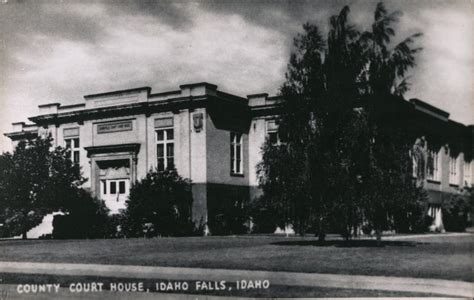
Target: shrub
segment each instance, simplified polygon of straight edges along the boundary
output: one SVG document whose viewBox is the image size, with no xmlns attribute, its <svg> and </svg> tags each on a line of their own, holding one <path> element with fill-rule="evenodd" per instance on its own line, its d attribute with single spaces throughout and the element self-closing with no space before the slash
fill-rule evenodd
<svg viewBox="0 0 474 300">
<path fill-rule="evenodd" d="M 190 180 L 180 177 L 175 170 L 167 170 L 163 171 L 150 171 L 144 179 L 134 184 L 130 192 L 129 198 L 126 202 L 127 207 L 124 214 L 123 230 L 125 235 L 133 237 L 145 236 L 149 237 L 156 236 L 182 236 L 195 234 L 195 226 L 191 218 L 192 201 L 191 184 Z"/>
<path fill-rule="evenodd" d="M 86 191 L 82 190 L 78 190 L 76 195 L 68 199 L 68 213 L 64 215 L 56 215 L 53 219 L 53 231 L 52 236 L 56 239 L 72 239 L 95 238 L 102 238 L 112 236 L 109 221 L 108 210 L 103 202 L 93 197 Z"/>
<path fill-rule="evenodd" d="M 399 233 L 420 233 L 428 231 L 428 227 L 432 224 L 433 220 L 426 212 L 427 210 L 427 205 L 428 197 L 426 191 L 420 187 L 407 188 L 407 194 L 402 194 L 400 201 L 396 203 L 398 205 L 394 210 L 393 223 L 393 229 Z M 406 200 L 403 198 L 414 199 L 414 201 L 404 201 Z"/>
<path fill-rule="evenodd" d="M 469 197 L 458 195 L 454 195 L 449 198 L 445 199 L 442 204 L 443 220 L 444 226 L 446 231 L 463 232 L 469 225 L 469 214 L 471 210 L 471 205 Z"/>
<path fill-rule="evenodd" d="M 226 185 L 221 185 L 209 184 L 207 190 L 208 225 L 211 235 L 243 234 L 249 232 L 248 225 L 250 220 L 249 215 L 248 199 L 249 193 L 248 188 Z"/>
<path fill-rule="evenodd" d="M 254 200 L 251 204 L 250 213 L 252 220 L 253 225 L 252 230 L 253 233 L 274 233 L 278 226 L 278 221 L 276 215 L 271 206 L 266 204 L 266 202 L 262 198 L 265 196 L 262 196 Z"/>
</svg>

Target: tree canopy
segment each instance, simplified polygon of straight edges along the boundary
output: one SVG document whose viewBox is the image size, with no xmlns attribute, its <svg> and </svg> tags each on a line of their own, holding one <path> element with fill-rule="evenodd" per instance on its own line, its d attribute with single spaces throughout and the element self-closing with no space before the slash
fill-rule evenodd
<svg viewBox="0 0 474 300">
<path fill-rule="evenodd" d="M 73 163 L 69 158 L 69 150 L 59 147 L 52 149 L 51 138 L 43 138 L 39 137 L 33 140 L 19 142 L 13 153 L 3 153 L 0 157 L 0 209 L 3 226 L 3 231 L 10 235 L 22 234 L 25 239 L 27 231 L 40 223 L 46 214 L 59 210 L 67 211 L 74 206 L 74 197 L 78 192 L 79 187 L 86 180 L 82 177 L 79 165 Z"/>
<path fill-rule="evenodd" d="M 420 34 L 415 34 L 394 45 L 392 39 L 395 35 L 395 26 L 399 19 L 401 12 L 389 13 L 382 2 L 376 5 L 372 27 L 364 32 L 350 22 L 350 9 L 347 5 L 337 15 L 330 18 L 327 39 L 316 25 L 308 23 L 303 25 L 303 32 L 294 39 L 294 50 L 290 58 L 285 82 L 281 88 L 282 102 L 282 114 L 278 120 L 280 136 L 285 139 L 285 143 L 273 145 L 268 142 L 263 149 L 263 159 L 258 167 L 260 184 L 264 192 L 263 200 L 282 216 L 279 221 L 296 226 L 296 231 L 302 234 L 309 228 L 315 229 L 323 240 L 326 227 L 330 225 L 349 238 L 362 223 L 370 223 L 377 232 L 388 227 L 401 192 L 405 191 L 405 196 L 413 200 L 412 186 L 409 169 L 411 165 L 409 154 L 411 140 L 404 132 L 381 118 L 383 108 L 391 97 L 401 96 L 409 87 L 408 72 L 415 64 L 415 56 L 421 49 L 413 46 L 415 40 Z"/>
</svg>

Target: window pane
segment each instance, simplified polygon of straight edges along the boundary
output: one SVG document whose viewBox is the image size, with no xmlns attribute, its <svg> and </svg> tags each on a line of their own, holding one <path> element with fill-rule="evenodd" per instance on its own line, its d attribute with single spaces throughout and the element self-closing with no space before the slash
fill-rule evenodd
<svg viewBox="0 0 474 300">
<path fill-rule="evenodd" d="M 231 162 L 230 160 L 231 166 L 230 164 L 231 170 L 231 172 L 234 173 L 235 171 L 234 160 L 235 162 L 235 150 L 234 145 L 231 145 L 230 150 L 230 154 Z"/>
<path fill-rule="evenodd" d="M 164 140 L 164 131 L 162 130 L 158 130 L 157 132 L 156 130 L 157 136 L 157 140 L 160 141 Z"/>
<path fill-rule="evenodd" d="M 74 148 L 79 148 L 80 146 L 79 142 L 79 138 L 76 138 L 72 141 L 74 142 L 73 145 Z"/>
<path fill-rule="evenodd" d="M 107 194 L 107 185 L 105 180 L 102 180 L 103 188 L 103 193 L 104 195 Z"/>
<path fill-rule="evenodd" d="M 236 143 L 241 144 L 242 136 L 241 134 L 236 134 Z"/>
<path fill-rule="evenodd" d="M 173 143 L 169 143 L 165 146 L 167 146 L 167 157 L 173 157 L 174 155 L 174 145 Z"/>
<path fill-rule="evenodd" d="M 73 154 L 73 162 L 75 163 L 79 163 L 79 151 L 74 151 Z"/>
<path fill-rule="evenodd" d="M 238 159 L 236 162 L 236 169 L 235 173 L 241 173 L 241 161 Z"/>
<path fill-rule="evenodd" d="M 232 133 L 231 131 L 231 143 L 235 143 L 235 133 Z"/>
<path fill-rule="evenodd" d="M 174 167 L 174 158 L 172 157 L 168 157 L 167 160 L 167 168 L 169 169 L 173 169 Z"/>
<path fill-rule="evenodd" d="M 73 140 L 69 139 L 67 139 L 65 140 L 66 148 L 71 148 L 71 141 Z"/>
<path fill-rule="evenodd" d="M 269 136 L 269 141 L 272 145 L 277 144 L 278 141 L 278 137 L 276 132 L 270 132 L 268 136 Z"/>
<path fill-rule="evenodd" d="M 241 147 L 242 146 L 238 145 L 236 147 L 236 158 L 237 160 L 241 160 Z"/>
<path fill-rule="evenodd" d="M 174 138 L 174 134 L 173 129 L 168 129 L 167 131 L 166 129 L 167 139 L 168 140 L 173 140 Z"/>
<path fill-rule="evenodd" d="M 116 194 L 116 183 L 115 181 L 111 181 L 110 184 L 110 194 Z"/>
<path fill-rule="evenodd" d="M 119 181 L 119 193 L 121 194 L 125 194 L 125 181 Z"/>
<path fill-rule="evenodd" d="M 158 171 L 163 171 L 165 170 L 164 159 L 165 158 L 158 158 L 158 166 L 157 164 Z"/>
<path fill-rule="evenodd" d="M 164 144 L 158 144 L 157 147 L 157 157 L 159 158 L 163 158 L 164 156 Z"/>
</svg>

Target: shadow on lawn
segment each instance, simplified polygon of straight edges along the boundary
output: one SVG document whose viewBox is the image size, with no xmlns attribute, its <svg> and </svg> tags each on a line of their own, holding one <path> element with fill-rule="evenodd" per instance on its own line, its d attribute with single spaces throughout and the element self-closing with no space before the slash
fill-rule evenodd
<svg viewBox="0 0 474 300">
<path fill-rule="evenodd" d="M 402 241 L 384 241 L 378 242 L 375 240 L 351 240 L 347 241 L 341 240 L 331 240 L 322 242 L 315 240 L 308 241 L 302 240 L 297 241 L 283 241 L 271 243 L 272 245 L 287 246 L 311 246 L 326 247 L 330 246 L 351 248 L 352 247 L 387 247 L 385 246 L 394 247 L 414 247 L 418 245 L 427 244 L 422 242 Z"/>
</svg>

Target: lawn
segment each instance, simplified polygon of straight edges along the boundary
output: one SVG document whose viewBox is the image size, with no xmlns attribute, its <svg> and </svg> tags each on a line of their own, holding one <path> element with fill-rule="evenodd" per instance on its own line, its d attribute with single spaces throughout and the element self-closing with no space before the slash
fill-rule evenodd
<svg viewBox="0 0 474 300">
<path fill-rule="evenodd" d="M 372 241 L 363 240 L 347 244 L 339 240 L 332 240 L 322 245 L 312 238 L 268 236 L 206 237 L 91 240 L 0 240 L 0 260 L 7 261 L 87 263 L 193 267 L 304 272 L 412 277 L 473 281 L 472 265 L 473 259 L 474 235 L 466 236 L 436 237 L 413 239 L 402 241 L 385 241 L 380 248 Z"/>
</svg>

